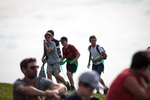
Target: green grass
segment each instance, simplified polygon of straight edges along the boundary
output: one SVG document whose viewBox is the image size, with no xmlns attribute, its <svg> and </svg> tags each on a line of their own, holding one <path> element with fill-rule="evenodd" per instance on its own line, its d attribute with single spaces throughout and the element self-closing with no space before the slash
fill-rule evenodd
<svg viewBox="0 0 150 100">
<path fill-rule="evenodd" d="M 0 83 L 0 100 L 13 100 L 13 97 L 12 92 L 13 84 L 5 83 Z M 99 94 L 93 94 L 92 96 L 98 97 L 100 100 L 105 100 L 105 95 Z M 70 91 L 66 91 L 66 93 L 70 93 Z"/>
<path fill-rule="evenodd" d="M 13 100 L 12 97 L 13 97 L 12 92 L 13 85 L 12 84 L 4 83 L 0 83 L 0 100 Z"/>
</svg>

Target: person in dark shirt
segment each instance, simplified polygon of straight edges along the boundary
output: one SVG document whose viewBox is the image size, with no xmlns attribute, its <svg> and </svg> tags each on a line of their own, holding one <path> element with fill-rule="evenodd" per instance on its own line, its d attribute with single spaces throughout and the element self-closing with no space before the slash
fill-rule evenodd
<svg viewBox="0 0 150 100">
<path fill-rule="evenodd" d="M 79 78 L 78 88 L 75 92 L 71 93 L 68 97 L 65 98 L 65 100 L 81 100 L 85 99 L 83 100 L 89 99 L 92 94 L 94 89 L 97 88 L 95 89 L 99 89 L 101 88 L 99 84 L 99 77 L 97 72 L 95 71 L 88 71 L 83 73 L 82 73 Z"/>
<path fill-rule="evenodd" d="M 21 61 L 20 66 L 20 68 L 23 74 L 24 74 L 24 78 L 22 79 L 18 79 L 14 82 L 13 87 L 13 100 L 41 100 L 43 96 L 46 96 L 48 100 L 49 99 L 53 99 L 58 100 L 60 99 L 60 95 L 64 93 L 65 93 L 66 88 L 65 87 L 63 84 L 56 84 L 51 81 L 51 80 L 40 77 L 37 77 L 37 72 L 38 72 L 37 70 L 39 66 L 36 65 L 36 59 L 34 58 L 25 58 L 25 59 Z M 47 90 L 50 89 L 52 90 Z"/>
</svg>

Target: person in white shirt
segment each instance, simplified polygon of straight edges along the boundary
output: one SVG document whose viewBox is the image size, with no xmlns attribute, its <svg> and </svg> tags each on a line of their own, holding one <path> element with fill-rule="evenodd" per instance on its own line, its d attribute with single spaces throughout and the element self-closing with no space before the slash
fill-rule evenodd
<svg viewBox="0 0 150 100">
<path fill-rule="evenodd" d="M 104 66 L 103 59 L 104 59 L 108 56 L 107 55 L 104 50 L 103 50 L 101 46 L 97 45 L 96 42 L 97 40 L 95 35 L 91 35 L 93 36 L 90 36 L 89 41 L 91 44 L 88 48 L 89 54 L 89 59 L 87 67 L 88 67 L 89 69 L 90 65 L 91 58 L 93 63 L 92 65 L 92 70 L 94 70 L 98 72 L 99 74 L 100 79 L 100 83 L 103 85 L 104 89 L 104 93 L 106 96 L 108 89 L 108 88 L 105 84 L 102 78 L 101 77 L 101 72 L 105 71 L 104 70 Z M 97 88 L 97 93 L 100 93 L 98 89 Z"/>
</svg>

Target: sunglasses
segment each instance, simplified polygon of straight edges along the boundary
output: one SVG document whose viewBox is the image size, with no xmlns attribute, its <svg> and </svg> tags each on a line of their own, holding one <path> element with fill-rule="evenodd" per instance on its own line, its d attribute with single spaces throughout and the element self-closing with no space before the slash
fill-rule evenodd
<svg viewBox="0 0 150 100">
<path fill-rule="evenodd" d="M 34 70 L 35 69 L 40 67 L 38 66 L 31 66 L 30 69 Z"/>
<path fill-rule="evenodd" d="M 48 39 L 52 37 L 50 37 L 45 37 L 45 39 Z"/>
</svg>

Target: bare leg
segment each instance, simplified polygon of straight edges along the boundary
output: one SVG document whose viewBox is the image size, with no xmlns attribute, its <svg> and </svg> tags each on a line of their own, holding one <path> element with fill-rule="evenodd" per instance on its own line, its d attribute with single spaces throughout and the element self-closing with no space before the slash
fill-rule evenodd
<svg viewBox="0 0 150 100">
<path fill-rule="evenodd" d="M 103 86 L 104 88 L 108 88 L 107 87 L 104 82 L 102 78 L 100 76 L 100 82 Z"/>
<path fill-rule="evenodd" d="M 73 73 L 68 71 L 67 70 L 67 75 L 70 82 L 71 86 L 74 86 L 73 75 Z"/>
<path fill-rule="evenodd" d="M 60 83 L 59 79 L 56 78 L 57 83 Z"/>
<path fill-rule="evenodd" d="M 48 79 L 52 80 L 52 72 L 47 72 L 47 75 Z"/>
<path fill-rule="evenodd" d="M 66 85 L 67 85 L 67 83 L 64 79 L 63 77 L 58 74 L 54 74 L 55 78 L 62 82 Z"/>
<path fill-rule="evenodd" d="M 104 88 L 108 88 L 107 87 L 104 82 L 102 78 L 101 79 L 101 75 L 99 75 L 100 79 L 100 81 L 99 81 L 103 86 Z M 100 93 L 99 89 L 96 89 L 98 94 L 99 93 Z"/>
<path fill-rule="evenodd" d="M 62 82 L 57 78 L 55 76 L 57 83 L 58 83 Z M 59 70 L 59 74 L 61 72 L 60 68 Z"/>
</svg>

